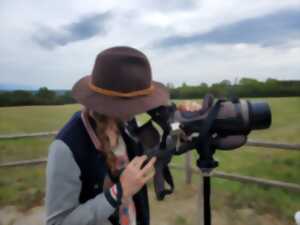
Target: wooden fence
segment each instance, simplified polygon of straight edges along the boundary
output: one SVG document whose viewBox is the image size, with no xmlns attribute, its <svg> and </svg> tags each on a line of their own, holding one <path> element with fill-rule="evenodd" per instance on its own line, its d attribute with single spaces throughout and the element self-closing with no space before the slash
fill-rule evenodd
<svg viewBox="0 0 300 225">
<path fill-rule="evenodd" d="M 246 144 L 247 146 L 260 147 L 277 149 L 290 150 L 300 151 L 300 144 L 289 144 L 277 143 L 262 141 L 248 140 Z M 52 131 L 50 132 L 41 132 L 33 133 L 25 134 L 27 133 L 11 134 L 0 134 L 0 140 L 13 139 L 25 138 L 36 137 L 43 137 L 52 136 L 57 134 L 57 131 Z"/>
<path fill-rule="evenodd" d="M 229 180 L 233 181 L 237 181 L 243 183 L 251 183 L 262 186 L 269 187 L 273 187 L 285 189 L 289 191 L 296 192 L 300 192 L 300 185 L 286 182 L 279 181 L 260 178 L 240 175 L 235 173 L 228 173 L 220 171 L 214 170 L 210 175 L 210 176 Z M 191 184 L 192 180 L 192 174 L 198 174 L 202 175 L 199 169 L 195 168 L 191 166 L 191 156 L 190 152 L 185 154 L 186 161 L 185 166 L 181 166 L 173 164 L 169 164 L 171 169 L 181 170 L 185 170 L 185 184 Z M 16 167 L 23 166 L 31 166 L 35 165 L 44 164 L 47 162 L 47 158 L 39 158 L 41 159 L 28 160 L 24 160 L 12 162 L 1 163 L 0 168 Z"/>
<path fill-rule="evenodd" d="M 300 193 L 300 185 L 297 184 L 280 181 L 273 180 L 254 177 L 250 176 L 246 176 L 234 173 L 229 173 L 216 170 L 215 170 L 208 176 L 224 179 L 233 181 L 237 181 L 241 183 L 250 183 L 255 184 L 261 186 L 270 187 L 274 187 L 284 189 L 293 192 Z M 169 166 L 173 169 L 181 170 L 185 170 L 185 180 L 186 184 L 190 184 L 192 180 L 192 174 L 198 174 L 206 176 L 206 174 L 202 174 L 200 170 L 197 168 L 192 167 L 190 163 L 186 163 L 184 167 L 172 164 Z M 191 158 L 190 153 L 189 151 L 187 154 L 186 152 L 186 162 L 190 162 L 188 158 Z"/>
<path fill-rule="evenodd" d="M 279 181 L 273 180 L 264 179 L 255 177 L 245 176 L 233 173 L 228 173 L 219 171 L 215 171 L 210 175 L 214 177 L 234 181 L 251 183 L 263 186 L 282 188 L 291 191 L 296 192 L 300 192 L 300 185 L 296 184 Z M 300 144 L 288 144 L 276 143 L 261 141 L 248 140 L 246 144 L 248 146 L 287 150 L 300 151 Z M 185 154 L 185 167 L 171 164 L 170 167 L 174 169 L 185 170 L 185 180 L 186 184 L 190 184 L 192 180 L 192 174 L 196 173 L 200 173 L 200 171 L 192 166 L 192 156 L 190 151 Z M 25 134 L 18 134 L 0 135 L 0 140 L 9 139 L 13 139 L 33 137 L 43 137 L 56 135 L 58 131 L 53 131 L 51 132 L 44 132 Z M 11 167 L 24 166 L 42 164 L 46 163 L 48 159 L 42 158 L 41 159 L 27 160 L 12 162 L 0 163 L 0 168 Z"/>
</svg>

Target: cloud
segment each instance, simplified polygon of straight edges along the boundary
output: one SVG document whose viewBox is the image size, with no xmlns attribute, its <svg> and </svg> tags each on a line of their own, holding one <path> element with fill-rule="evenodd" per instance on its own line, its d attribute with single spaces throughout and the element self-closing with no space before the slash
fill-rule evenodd
<svg viewBox="0 0 300 225">
<path fill-rule="evenodd" d="M 50 5 L 45 5 L 43 1 L 29 0 L 24 1 L 12 0 L 1 0 L 0 5 L 0 26 L 2 32 L 0 36 L 0 83 L 17 83 L 36 87 L 45 86 L 52 88 L 69 88 L 83 75 L 90 74 L 96 55 L 103 50 L 111 46 L 122 45 L 132 46 L 141 50 L 149 57 L 153 70 L 153 78 L 164 83 L 173 82 L 176 86 L 184 82 L 191 84 L 197 84 L 203 82 L 211 83 L 227 79 L 233 80 L 237 77 L 247 76 L 259 79 L 270 77 L 281 79 L 299 79 L 300 69 L 299 61 L 300 51 L 300 38 L 293 36 L 299 34 L 296 27 L 300 20 L 291 9 L 300 9 L 300 0 L 242 0 L 189 0 L 185 1 L 177 0 L 155 1 L 124 0 L 123 4 L 116 0 L 95 0 L 80 1 L 68 0 L 52 0 Z M 252 22 L 254 27 L 272 15 L 282 14 L 286 13 L 281 19 L 274 16 L 270 19 L 277 30 L 266 34 L 264 29 L 253 32 L 248 31 Z M 168 37 L 177 37 L 182 43 L 169 45 L 173 48 L 151 46 L 156 42 Z M 232 35 L 229 39 L 221 38 L 223 33 Z M 202 41 L 192 40 L 192 36 L 197 36 Z M 273 45 L 267 48 L 263 47 L 265 43 Z M 241 34 L 246 34 L 250 37 L 242 37 Z M 247 29 L 241 30 L 245 25 Z"/>
<path fill-rule="evenodd" d="M 204 44 L 238 44 L 242 43 L 249 44 L 257 44 L 263 46 L 272 46 L 281 44 L 291 40 L 297 40 L 300 35 L 300 10 L 284 10 L 271 14 L 255 18 L 247 19 L 231 24 L 223 26 L 220 26 L 206 33 L 198 33 L 186 36 L 180 35 L 176 35 L 170 36 L 161 40 L 158 45 L 161 47 L 168 47 L 184 45 L 197 43 Z"/>
<path fill-rule="evenodd" d="M 150 9 L 160 11 L 165 11 L 169 12 L 171 11 L 175 11 L 179 10 L 179 11 L 191 9 L 197 6 L 197 1 L 193 0 L 183 0 L 185 1 L 179 0 L 163 0 L 165 1 L 157 0 L 153 0 L 151 1 L 143 2 L 144 7 Z"/>
<path fill-rule="evenodd" d="M 107 23 L 111 17 L 111 12 L 106 12 L 102 13 L 93 14 L 83 17 L 79 20 L 56 29 L 46 26 L 41 26 L 37 29 L 33 35 L 32 40 L 36 43 L 42 47 L 46 49 L 53 49 L 59 46 L 63 46 L 69 43 L 88 39 L 93 37 L 99 34 L 106 34 L 106 27 Z"/>
</svg>

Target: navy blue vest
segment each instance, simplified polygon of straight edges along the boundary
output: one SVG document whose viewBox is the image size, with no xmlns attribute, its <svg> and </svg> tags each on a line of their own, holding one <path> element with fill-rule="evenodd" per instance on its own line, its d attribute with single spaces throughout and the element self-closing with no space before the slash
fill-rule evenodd
<svg viewBox="0 0 300 225">
<path fill-rule="evenodd" d="M 69 147 L 73 154 L 75 160 L 79 167 L 81 172 L 80 179 L 82 183 L 81 191 L 79 197 L 79 202 L 83 203 L 103 192 L 103 185 L 105 176 L 108 174 L 108 169 L 103 155 L 101 152 L 97 151 L 87 132 L 81 119 L 80 112 L 76 112 L 60 131 L 56 137 L 56 138 L 61 140 Z M 147 189 L 146 184 L 138 193 L 133 196 L 136 209 L 137 219 L 137 225 L 149 225 L 150 218 L 149 217 L 149 207 Z M 121 129 L 121 134 L 125 142 L 128 155 L 130 160 L 137 155 L 142 155 L 142 145 L 135 143 L 125 131 L 124 129 Z M 116 218 L 115 220 L 112 215 L 109 219 L 114 225 L 118 224 Z"/>
</svg>

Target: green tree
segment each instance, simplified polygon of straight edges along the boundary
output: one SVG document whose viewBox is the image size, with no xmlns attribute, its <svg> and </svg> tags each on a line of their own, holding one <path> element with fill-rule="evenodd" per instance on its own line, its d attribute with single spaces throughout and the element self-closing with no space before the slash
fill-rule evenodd
<svg viewBox="0 0 300 225">
<path fill-rule="evenodd" d="M 37 104 L 56 104 L 57 102 L 56 94 L 55 92 L 50 90 L 46 87 L 41 87 L 36 94 L 36 98 Z"/>
</svg>

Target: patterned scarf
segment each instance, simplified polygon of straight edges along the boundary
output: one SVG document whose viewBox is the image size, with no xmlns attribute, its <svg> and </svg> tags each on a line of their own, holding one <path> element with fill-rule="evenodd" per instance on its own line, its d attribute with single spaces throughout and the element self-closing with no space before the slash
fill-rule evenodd
<svg viewBox="0 0 300 225">
<path fill-rule="evenodd" d="M 119 224 L 122 225 L 136 225 L 136 212 L 134 203 L 132 198 L 130 198 L 128 202 L 124 203 L 121 204 L 118 209 L 119 211 Z M 122 137 L 122 135 L 118 135 L 118 145 L 112 149 L 117 158 L 116 162 L 116 166 L 117 170 L 125 168 L 129 162 L 125 143 Z M 85 127 L 94 145 L 97 150 L 102 151 L 101 148 L 101 144 L 95 133 L 95 132 L 90 123 L 86 109 L 83 109 L 81 115 L 82 120 Z M 104 182 L 103 191 L 110 188 L 112 196 L 116 196 L 116 189 L 113 182 L 111 180 L 109 176 L 106 176 Z"/>
</svg>

